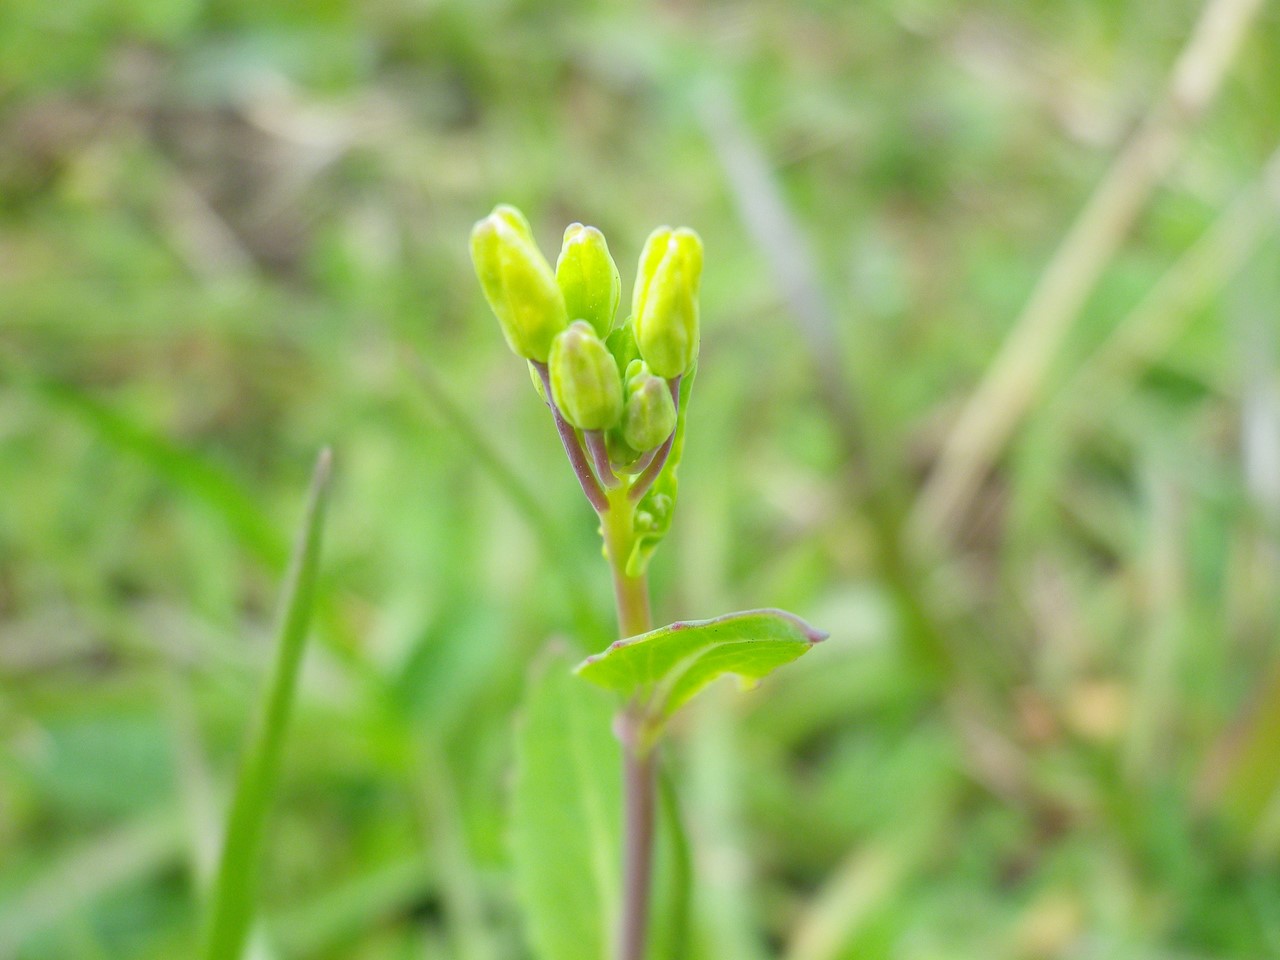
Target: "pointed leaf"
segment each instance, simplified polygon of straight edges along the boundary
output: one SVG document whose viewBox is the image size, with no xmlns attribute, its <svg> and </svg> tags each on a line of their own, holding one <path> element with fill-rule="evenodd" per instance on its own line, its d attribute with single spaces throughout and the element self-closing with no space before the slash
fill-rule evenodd
<svg viewBox="0 0 1280 960">
<path fill-rule="evenodd" d="M 734 674 L 748 682 L 760 680 L 778 667 L 796 659 L 828 636 L 794 615 L 774 608 L 734 613 L 710 620 L 677 622 L 642 635 L 615 642 L 603 652 L 587 658 L 577 669 L 577 673 L 596 684 L 619 693 L 647 701 L 648 713 L 659 720 L 667 718 L 710 682 L 725 674 Z"/>
</svg>

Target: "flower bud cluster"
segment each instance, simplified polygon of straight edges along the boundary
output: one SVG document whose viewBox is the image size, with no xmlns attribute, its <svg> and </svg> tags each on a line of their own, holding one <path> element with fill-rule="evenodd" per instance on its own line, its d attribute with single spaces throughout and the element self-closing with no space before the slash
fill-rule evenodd
<svg viewBox="0 0 1280 960">
<path fill-rule="evenodd" d="M 501 205 L 474 226 L 471 239 L 472 258 L 485 295 L 513 352 L 529 361 L 535 387 L 593 452 L 596 472 L 640 472 L 669 445 L 677 424 L 678 383 L 696 363 L 699 344 L 698 296 L 703 254 L 701 241 L 691 229 L 662 227 L 650 234 L 640 257 L 629 317 L 617 325 L 621 278 L 601 231 L 575 222 L 566 229 L 554 272 L 538 248 L 526 218 L 512 206 Z M 614 476 L 598 478 L 607 487 L 614 486 Z"/>
</svg>

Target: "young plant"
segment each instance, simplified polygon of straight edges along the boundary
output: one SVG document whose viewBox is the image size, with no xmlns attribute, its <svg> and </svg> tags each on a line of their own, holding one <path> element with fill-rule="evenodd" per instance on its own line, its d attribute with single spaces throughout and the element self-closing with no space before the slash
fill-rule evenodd
<svg viewBox="0 0 1280 960">
<path fill-rule="evenodd" d="M 657 228 L 641 252 L 628 317 L 616 324 L 622 283 L 601 231 L 576 223 L 569 226 L 554 270 L 539 251 L 526 218 L 514 207 L 501 205 L 472 229 L 471 252 L 480 284 L 512 351 L 528 362 L 535 388 L 549 409 L 570 464 L 587 499 L 596 512 L 613 581 L 620 639 L 578 665 L 577 675 L 619 695 L 620 705 L 612 725 L 622 750 L 623 847 L 618 907 L 591 903 L 578 929 L 569 916 L 572 902 L 587 900 L 579 887 L 594 881 L 611 890 L 610 878 L 600 876 L 600 857 L 584 858 L 589 869 L 577 871 L 560 845 L 591 829 L 607 834 L 609 812 L 599 809 L 618 794 L 607 786 L 586 800 L 571 791 L 590 780 L 592 763 L 608 751 L 603 720 L 585 728 L 594 706 L 563 710 L 559 703 L 573 695 L 559 674 L 533 692 L 525 722 L 549 733 L 527 741 L 517 799 L 517 818 L 534 819 L 526 847 L 542 872 L 536 894 L 564 915 L 530 921 L 536 947 L 546 960 L 602 960 L 596 905 L 617 916 L 612 952 L 616 960 L 642 960 L 646 956 L 654 840 L 658 748 L 671 715 L 710 682 L 728 673 L 754 683 L 827 636 L 792 614 L 767 608 L 653 628 L 646 571 L 651 556 L 670 528 L 678 493 L 677 477 L 699 348 L 699 288 L 703 258 L 702 240 L 690 228 Z"/>
</svg>

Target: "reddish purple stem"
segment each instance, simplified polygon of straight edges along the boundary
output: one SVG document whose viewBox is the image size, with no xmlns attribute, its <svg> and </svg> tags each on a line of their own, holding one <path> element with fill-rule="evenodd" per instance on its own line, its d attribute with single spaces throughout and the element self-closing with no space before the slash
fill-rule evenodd
<svg viewBox="0 0 1280 960">
<path fill-rule="evenodd" d="M 587 450 L 595 467 L 595 473 L 601 483 L 608 488 L 615 488 L 620 483 L 612 469 L 603 432 L 599 430 L 590 430 L 583 433 Z"/>
<path fill-rule="evenodd" d="M 598 513 L 604 513 L 608 508 L 608 500 L 591 469 L 576 431 L 563 417 L 553 400 L 548 368 L 546 364 L 538 361 L 530 361 L 540 376 L 544 389 L 547 404 L 553 415 L 557 430 L 572 468 L 577 476 L 585 496 Z"/>
<path fill-rule="evenodd" d="M 640 744 L 634 716 L 625 712 L 618 717 L 619 734 L 622 741 L 624 760 L 624 833 L 622 910 L 619 920 L 616 948 L 617 960 L 644 960 L 647 941 L 652 872 L 655 818 L 656 784 L 655 753 L 650 749 L 644 749 Z"/>
</svg>

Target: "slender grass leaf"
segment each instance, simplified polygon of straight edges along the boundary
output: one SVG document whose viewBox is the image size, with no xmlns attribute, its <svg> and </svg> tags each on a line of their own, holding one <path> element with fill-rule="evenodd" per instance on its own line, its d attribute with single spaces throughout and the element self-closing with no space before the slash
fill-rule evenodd
<svg viewBox="0 0 1280 960">
<path fill-rule="evenodd" d="M 214 889 L 204 955 L 205 960 L 240 960 L 244 952 L 256 898 L 257 865 L 268 810 L 280 766 L 286 732 L 311 619 L 331 462 L 327 448 L 319 457 L 312 478 L 308 506 L 292 558 L 282 599 L 274 662 L 258 720 L 251 732 L 234 794 Z"/>
<path fill-rule="evenodd" d="M 728 673 L 737 676 L 747 683 L 758 681 L 777 668 L 798 658 L 828 636 L 794 615 L 774 608 L 733 613 L 709 620 L 677 622 L 638 636 L 617 641 L 603 652 L 587 658 L 575 672 L 599 686 L 645 702 L 649 716 L 664 720 L 713 680 Z"/>
<path fill-rule="evenodd" d="M 539 960 L 605 960 L 612 939 L 619 893 L 621 826 L 621 748 L 611 732 L 612 710 L 607 697 L 574 679 L 564 654 L 550 658 L 530 683 L 518 732 L 512 819 L 512 849 L 518 894 L 524 909 L 529 939 Z"/>
</svg>

